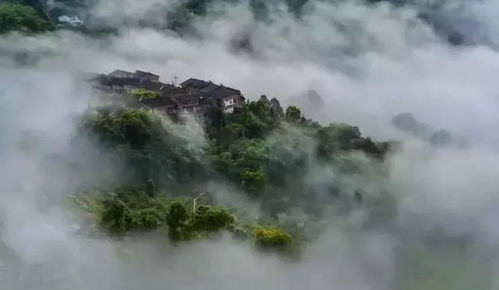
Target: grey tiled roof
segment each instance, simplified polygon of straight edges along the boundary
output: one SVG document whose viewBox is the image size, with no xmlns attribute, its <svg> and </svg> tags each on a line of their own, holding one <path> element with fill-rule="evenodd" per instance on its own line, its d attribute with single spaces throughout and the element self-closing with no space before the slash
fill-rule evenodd
<svg viewBox="0 0 499 290">
<path fill-rule="evenodd" d="M 241 94 L 240 90 L 236 90 L 222 85 L 218 85 L 211 82 L 208 82 L 197 79 L 191 78 L 181 83 L 181 86 L 185 88 L 192 88 L 198 90 L 200 94 L 207 98 L 215 98 L 213 99 L 221 98 L 233 95 Z"/>
<path fill-rule="evenodd" d="M 209 85 L 211 83 L 202 80 L 191 78 L 185 81 L 180 84 L 182 87 L 186 87 L 193 88 L 199 90 Z"/>
</svg>

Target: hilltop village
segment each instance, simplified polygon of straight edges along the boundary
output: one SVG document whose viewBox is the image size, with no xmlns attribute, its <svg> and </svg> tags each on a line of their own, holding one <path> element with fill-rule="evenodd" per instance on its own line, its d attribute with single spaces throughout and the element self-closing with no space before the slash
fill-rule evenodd
<svg viewBox="0 0 499 290">
<path fill-rule="evenodd" d="M 108 74 L 101 74 L 91 77 L 92 86 L 99 91 L 114 94 L 134 96 L 139 104 L 146 107 L 167 115 L 172 118 L 176 119 L 183 116 L 188 115 L 204 116 L 209 110 L 216 108 L 226 113 L 230 113 L 244 106 L 245 102 L 245 98 L 239 90 L 213 83 L 214 82 L 191 78 L 184 81 L 178 85 L 165 83 L 161 82 L 159 76 L 155 74 L 138 70 L 134 72 L 130 72 L 121 70 L 116 70 Z"/>
</svg>

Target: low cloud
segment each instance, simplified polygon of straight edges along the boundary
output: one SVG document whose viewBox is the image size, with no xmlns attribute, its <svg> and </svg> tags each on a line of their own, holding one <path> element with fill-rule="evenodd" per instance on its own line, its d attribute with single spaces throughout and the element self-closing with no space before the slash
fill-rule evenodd
<svg viewBox="0 0 499 290">
<path fill-rule="evenodd" d="M 138 4 L 133 1 L 99 1 L 88 13 L 118 28 L 117 34 L 95 37 L 69 31 L 58 31 L 36 36 L 13 33 L 0 39 L 0 154 L 0 257 L 5 260 L 2 278 L 10 289 L 163 289 L 167 287 L 198 289 L 260 288 L 265 289 L 398 289 L 400 277 L 412 277 L 411 267 L 403 274 L 397 269 L 407 253 L 402 251 L 412 245 L 432 253 L 436 250 L 423 241 L 435 233 L 466 240 L 466 249 L 458 252 L 457 262 L 472 261 L 490 266 L 483 274 L 490 282 L 482 289 L 495 289 L 498 258 L 494 254 L 498 236 L 495 229 L 497 189 L 497 119 L 498 69 L 496 5 L 494 1 L 443 3 L 436 14 L 470 40 L 467 46 L 453 46 L 434 31 L 435 27 L 418 17 L 430 4 L 413 3 L 398 7 L 383 2 L 369 5 L 359 1 L 311 2 L 305 5 L 299 19 L 278 3 L 271 7 L 268 21 L 257 22 L 249 4 L 212 3 L 206 16 L 193 16 L 191 26 L 196 33 L 184 35 L 164 28 L 168 18 L 161 18 L 180 4 L 175 1 L 155 1 Z M 372 186 L 387 187 L 399 200 L 398 218 L 381 232 L 366 230 L 354 221 L 333 222 L 329 229 L 308 245 L 301 260 L 293 263 L 254 252 L 252 246 L 228 240 L 201 242 L 175 248 L 153 234 L 119 241 L 104 237 L 91 238 L 75 233 L 82 220 L 66 208 L 65 198 L 79 188 L 106 184 L 119 179 L 120 161 L 103 155 L 99 148 L 83 139 L 73 144 L 78 117 L 87 109 L 91 94 L 89 89 L 76 80 L 79 72 L 109 72 L 116 69 L 147 70 L 160 74 L 163 81 L 198 77 L 240 89 L 251 100 L 262 94 L 278 98 L 285 104 L 301 104 L 307 116 L 324 122 L 344 122 L 357 125 L 368 135 L 381 139 L 402 140 L 401 146 L 386 163 L 390 175 L 386 184 Z M 436 128 L 445 128 L 472 141 L 471 148 L 432 147 L 393 127 L 390 122 L 393 116 L 405 112 Z M 324 103 L 319 108 L 302 97 L 309 90 L 316 90 Z M 310 175 L 318 179 L 333 177 L 334 173 L 310 170 Z M 220 190 L 220 198 L 225 198 L 224 185 L 213 183 L 208 187 Z M 141 27 L 140 20 L 153 18 L 156 26 Z M 226 200 L 239 207 L 238 201 Z"/>
</svg>

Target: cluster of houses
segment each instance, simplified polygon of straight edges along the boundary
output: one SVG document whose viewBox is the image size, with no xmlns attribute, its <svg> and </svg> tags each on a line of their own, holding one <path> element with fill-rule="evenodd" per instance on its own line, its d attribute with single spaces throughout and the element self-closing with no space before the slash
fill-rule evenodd
<svg viewBox="0 0 499 290">
<path fill-rule="evenodd" d="M 154 97 L 151 97 L 138 99 L 139 104 L 174 118 L 180 117 L 184 115 L 192 115 L 203 116 L 212 109 L 216 108 L 228 113 L 244 106 L 245 99 L 241 92 L 238 90 L 208 81 L 191 78 L 177 85 L 160 82 L 160 76 L 148 72 L 140 71 L 130 72 L 121 70 L 117 70 L 107 74 L 100 74 L 91 78 L 91 82 L 95 88 L 101 91 L 123 95 L 127 94 L 132 95 L 138 92 L 149 92 L 154 93 Z"/>
</svg>

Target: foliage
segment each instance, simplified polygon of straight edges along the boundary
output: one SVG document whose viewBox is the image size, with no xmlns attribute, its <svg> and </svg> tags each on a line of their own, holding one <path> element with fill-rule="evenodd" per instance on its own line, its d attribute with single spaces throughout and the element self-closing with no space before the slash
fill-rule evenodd
<svg viewBox="0 0 499 290">
<path fill-rule="evenodd" d="M 246 171 L 245 171 L 242 177 L 242 185 L 244 189 L 250 193 L 257 195 L 263 192 L 265 188 L 267 182 L 267 178 L 265 174 L 260 170 L 248 170 Z"/>
<path fill-rule="evenodd" d="M 54 29 L 53 28 L 52 24 L 37 12 L 34 8 L 17 3 L 13 2 L 7 3 L 0 4 L 0 33 L 5 33 L 16 30 L 24 32 L 35 33 L 43 32 Z"/>
<path fill-rule="evenodd" d="M 318 140 L 317 151 L 318 157 L 324 160 L 329 160 L 337 153 L 341 153 L 347 151 L 351 151 L 355 150 L 362 151 L 375 157 L 381 158 L 385 155 L 389 148 L 388 143 L 377 143 L 368 138 L 362 137 L 358 127 L 351 126 L 344 124 L 330 124 L 329 126 L 321 128 L 317 131 L 317 142 Z"/>
<path fill-rule="evenodd" d="M 262 249 L 280 251 L 287 250 L 293 242 L 291 235 L 280 228 L 274 227 L 255 227 L 239 222 L 230 209 L 206 204 L 197 204 L 196 200 L 192 201 L 193 207 L 188 206 L 187 200 L 167 199 L 164 192 L 159 193 L 158 196 L 152 197 L 146 193 L 146 187 L 121 186 L 113 188 L 84 193 L 77 196 L 78 205 L 88 213 L 96 216 L 95 220 L 102 229 L 116 235 L 125 235 L 130 233 L 156 231 L 163 233 L 174 243 L 210 237 L 217 233 L 224 231 L 232 233 L 235 238 L 254 240 L 257 246 Z"/>
<path fill-rule="evenodd" d="M 111 232 L 116 233 L 123 233 L 135 230 L 149 230 L 156 229 L 164 224 L 165 200 L 161 199 L 151 198 L 147 195 L 145 190 L 141 188 L 119 187 L 105 193 L 106 195 L 100 203 L 100 224 Z"/>
<path fill-rule="evenodd" d="M 190 217 L 189 213 L 187 209 L 183 203 L 179 201 L 173 201 L 169 204 L 166 216 L 166 223 L 168 227 L 168 235 L 171 241 L 177 241 L 185 240 L 189 239 L 188 233 L 185 228 L 188 221 Z"/>
<path fill-rule="evenodd" d="M 236 218 L 227 208 L 201 204 L 190 211 L 185 202 L 177 199 L 169 200 L 165 198 L 163 193 L 158 197 L 148 196 L 146 187 L 123 186 L 114 188 L 83 194 L 77 198 L 78 203 L 88 212 L 96 216 L 96 220 L 102 229 L 115 234 L 126 234 L 131 232 L 156 230 L 161 229 L 167 232 L 168 237 L 173 241 L 182 241 L 204 236 L 224 230 L 230 231 L 234 229 Z M 95 208 L 89 209 L 90 204 Z"/>
<path fill-rule="evenodd" d="M 294 106 L 289 106 L 286 110 L 285 116 L 288 121 L 297 121 L 301 119 L 301 111 L 298 107 Z"/>
<path fill-rule="evenodd" d="M 234 216 L 225 208 L 214 208 L 210 206 L 206 205 L 197 206 L 194 212 L 193 212 L 189 221 L 189 226 L 191 230 L 198 232 L 206 232 L 204 233 L 216 232 L 225 229 L 229 229 L 234 224 L 235 220 Z"/>
<path fill-rule="evenodd" d="M 231 145 L 228 151 L 223 151 L 214 155 L 212 162 L 217 171 L 235 182 L 250 193 L 257 195 L 265 189 L 267 178 L 265 168 L 266 163 L 268 162 L 268 149 L 263 142 L 256 140 L 240 140 Z"/>
<path fill-rule="evenodd" d="M 189 218 L 189 214 L 185 206 L 182 202 L 178 201 L 173 201 L 169 204 L 166 217 L 166 223 L 169 227 L 174 228 L 179 228 L 185 226 L 186 223 Z"/>
<path fill-rule="evenodd" d="M 135 99 L 139 101 L 142 100 L 153 99 L 161 97 L 161 94 L 158 92 L 145 89 L 139 89 L 135 91 L 131 94 L 135 97 Z"/>
<path fill-rule="evenodd" d="M 388 143 L 376 142 L 362 135 L 359 128 L 343 124 L 332 124 L 324 126 L 303 117 L 300 108 L 289 106 L 285 114 L 277 100 L 262 96 L 256 101 L 249 101 L 245 107 L 232 113 L 225 113 L 216 109 L 209 112 L 205 125 L 205 131 L 208 141 L 205 147 L 192 151 L 193 139 L 184 137 L 182 130 L 188 129 L 187 125 L 169 123 L 151 112 L 136 108 L 102 109 L 86 116 L 83 123 L 83 128 L 110 149 L 121 154 L 133 170 L 135 179 L 129 181 L 148 185 L 144 194 L 154 199 L 157 189 L 167 188 L 183 196 L 188 192 L 204 190 L 206 182 L 224 180 L 260 204 L 264 214 L 275 219 L 296 209 L 316 217 L 328 209 L 330 202 L 343 213 L 347 213 L 356 207 L 364 207 L 373 224 L 387 219 L 395 212 L 394 199 L 384 192 L 381 162 L 390 148 Z M 172 202 L 159 213 L 153 210 L 158 207 L 144 206 L 137 208 L 123 205 L 116 200 L 109 200 L 107 205 L 109 227 L 121 231 L 149 228 L 167 228 L 169 238 L 176 241 L 187 240 L 221 230 L 236 230 L 238 226 L 228 211 L 204 205 L 192 212 L 183 201 Z"/>
<path fill-rule="evenodd" d="M 277 228 L 267 228 L 259 227 L 254 232 L 254 236 L 257 246 L 266 249 L 283 249 L 291 245 L 292 239 L 290 235 L 281 229 Z"/>
<path fill-rule="evenodd" d="M 83 127 L 89 134 L 112 149 L 115 149 L 123 155 L 132 169 L 135 177 L 140 183 L 152 179 L 155 184 L 163 185 L 167 182 L 171 184 L 184 183 L 188 180 L 192 181 L 205 175 L 204 166 L 200 162 L 200 156 L 205 152 L 193 149 L 188 140 L 172 132 L 173 128 L 168 129 L 166 124 L 160 117 L 141 109 L 126 108 L 117 110 L 103 109 L 88 115 L 84 120 Z"/>
</svg>

